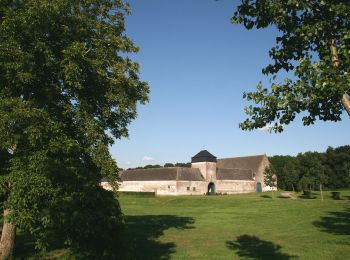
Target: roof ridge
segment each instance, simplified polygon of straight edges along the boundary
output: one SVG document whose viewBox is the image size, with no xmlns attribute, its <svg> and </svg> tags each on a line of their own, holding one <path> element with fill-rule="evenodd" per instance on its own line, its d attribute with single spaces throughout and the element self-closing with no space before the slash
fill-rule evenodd
<svg viewBox="0 0 350 260">
<path fill-rule="evenodd" d="M 249 168 L 219 168 L 217 169 L 222 169 L 235 170 L 253 170 Z"/>
<path fill-rule="evenodd" d="M 242 158 L 246 158 L 255 157 L 259 157 L 268 156 L 265 154 L 258 154 L 260 155 L 256 155 L 242 156 L 230 157 L 222 158 L 217 159 L 219 160 L 231 159 Z"/>
</svg>

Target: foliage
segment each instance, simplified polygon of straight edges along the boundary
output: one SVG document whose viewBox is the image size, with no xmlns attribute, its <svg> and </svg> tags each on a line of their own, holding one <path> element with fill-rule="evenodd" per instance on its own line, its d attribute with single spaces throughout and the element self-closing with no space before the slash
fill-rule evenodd
<svg viewBox="0 0 350 260">
<path fill-rule="evenodd" d="M 134 168 L 128 168 L 128 170 L 139 169 L 146 169 L 155 168 L 172 167 L 182 167 L 189 168 L 191 167 L 191 163 L 190 162 L 188 163 L 174 163 L 176 164 L 170 163 L 165 163 L 164 166 L 158 165 L 160 164 L 150 165 L 141 166 Z"/>
<path fill-rule="evenodd" d="M 278 180 L 278 187 L 283 190 L 290 190 L 294 188 L 298 190 L 305 189 L 316 189 L 321 185 L 329 189 L 350 188 L 350 172 L 349 168 L 350 154 L 350 146 L 340 146 L 342 147 L 335 148 L 329 147 L 325 153 L 309 152 L 301 153 L 294 157 L 290 156 L 275 156 L 268 158 L 274 167 Z"/>
<path fill-rule="evenodd" d="M 138 102 L 147 103 L 148 85 L 138 79 L 138 65 L 127 57 L 127 52 L 135 52 L 139 49 L 125 35 L 124 16 L 130 12 L 127 4 L 120 0 L 77 1 L 59 0 L 52 1 L 42 0 L 27 0 L 25 1 L 1 1 L 0 6 L 0 111 L 0 183 L 6 206 L 12 211 L 11 221 L 35 237 L 37 248 L 43 250 L 49 246 L 51 241 L 59 241 L 70 247 L 77 257 L 87 259 L 116 258 L 121 254 L 118 250 L 122 242 L 121 235 L 123 219 L 119 205 L 114 193 L 103 190 L 99 183 L 102 177 L 108 178 L 115 192 L 117 165 L 109 153 L 108 146 L 112 144 L 114 139 L 127 135 L 127 124 L 137 116 L 136 107 Z"/>
<path fill-rule="evenodd" d="M 269 187 L 273 188 L 277 187 L 277 179 L 274 167 L 272 166 L 274 165 L 270 165 L 270 166 L 265 168 L 264 175 L 264 181 L 265 185 L 269 186 Z"/>
<path fill-rule="evenodd" d="M 270 89 L 264 87 L 261 81 L 257 86 L 257 91 L 244 93 L 243 97 L 254 103 L 244 109 L 249 118 L 239 125 L 244 130 L 252 130 L 272 124 L 271 131 L 279 132 L 283 131 L 283 126 L 288 124 L 295 119 L 296 115 L 302 112 L 302 120 L 305 125 L 313 124 L 316 119 L 335 121 L 341 120 L 341 115 L 344 110 L 350 115 L 349 87 L 350 79 L 349 69 L 350 65 L 350 34 L 349 30 L 350 24 L 350 2 L 346 0 L 335 1 L 327 0 L 317 1 L 319 0 L 305 1 L 294 0 L 288 1 L 242 0 L 231 21 L 236 24 L 243 24 L 247 30 L 254 28 L 260 29 L 273 26 L 281 33 L 276 39 L 277 45 L 270 50 L 269 55 L 273 62 L 262 70 L 263 74 L 271 76 Z M 286 72 L 289 77 L 282 82 L 277 81 L 277 74 Z"/>
</svg>

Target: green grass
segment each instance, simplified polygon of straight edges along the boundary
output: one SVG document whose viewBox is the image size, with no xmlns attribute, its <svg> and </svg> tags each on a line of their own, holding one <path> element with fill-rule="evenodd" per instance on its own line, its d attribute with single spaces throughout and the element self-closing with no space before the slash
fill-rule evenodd
<svg viewBox="0 0 350 260">
<path fill-rule="evenodd" d="M 312 193 L 314 199 L 303 199 L 296 193 L 296 199 L 287 199 L 279 198 L 277 193 L 249 194 L 218 196 L 202 196 L 152 197 L 121 194 L 119 199 L 126 219 L 126 232 L 124 237 L 127 242 L 129 259 L 269 259 L 350 259 L 350 191 L 341 191 L 342 200 L 333 200 L 329 192 L 324 192 L 325 200 L 321 201 L 318 193 Z M 70 259 L 68 250 L 56 250 L 48 252 L 45 256 L 36 254 L 33 248 L 33 242 L 29 236 L 19 231 L 16 241 L 15 259 Z"/>
<path fill-rule="evenodd" d="M 321 201 L 317 192 L 313 194 L 316 199 L 283 199 L 269 193 L 220 196 L 193 196 L 145 198 L 121 195 L 120 200 L 123 212 L 126 216 L 127 234 L 125 238 L 129 241 L 130 251 L 134 259 L 225 259 L 343 259 L 350 258 L 350 210 L 349 191 L 341 191 L 342 200 L 332 200 L 329 192 L 324 192 L 325 200 Z"/>
</svg>

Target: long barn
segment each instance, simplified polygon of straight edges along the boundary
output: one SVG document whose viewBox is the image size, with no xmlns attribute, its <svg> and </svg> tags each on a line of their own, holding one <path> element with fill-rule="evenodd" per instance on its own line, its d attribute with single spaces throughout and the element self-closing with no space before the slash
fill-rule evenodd
<svg viewBox="0 0 350 260">
<path fill-rule="evenodd" d="M 191 158 L 191 168 L 174 167 L 127 170 L 120 172 L 120 181 L 119 191 L 147 192 L 154 192 L 158 195 L 186 195 L 223 194 L 228 194 L 254 192 L 258 192 L 272 190 L 272 188 L 264 184 L 264 169 L 270 165 L 266 155 L 261 155 L 241 157 L 218 159 L 206 150 L 203 150 Z M 108 183 L 101 183 L 108 190 Z"/>
</svg>

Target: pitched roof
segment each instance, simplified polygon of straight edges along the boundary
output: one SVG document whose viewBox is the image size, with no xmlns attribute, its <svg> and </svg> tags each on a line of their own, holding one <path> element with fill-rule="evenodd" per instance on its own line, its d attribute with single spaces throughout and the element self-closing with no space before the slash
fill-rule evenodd
<svg viewBox="0 0 350 260">
<path fill-rule="evenodd" d="M 248 169 L 253 171 L 253 173 L 258 171 L 259 167 L 263 161 L 266 156 L 267 155 L 255 155 L 257 156 L 238 157 L 232 158 L 218 159 L 217 162 L 217 168 L 220 169 L 224 168 L 225 169 Z"/>
<path fill-rule="evenodd" d="M 205 181 L 201 174 L 199 169 L 191 168 L 170 167 L 168 168 L 154 168 L 144 169 L 128 170 L 120 172 L 120 177 L 122 181 L 156 181 L 175 180 L 198 181 Z"/>
<path fill-rule="evenodd" d="M 217 174 L 217 179 L 220 180 L 253 180 L 253 171 L 250 169 L 233 169 L 223 168 L 219 168 Z"/>
<path fill-rule="evenodd" d="M 206 150 L 202 150 L 194 156 L 193 156 L 191 161 L 192 163 L 201 162 L 217 162 L 217 158 Z"/>
</svg>

